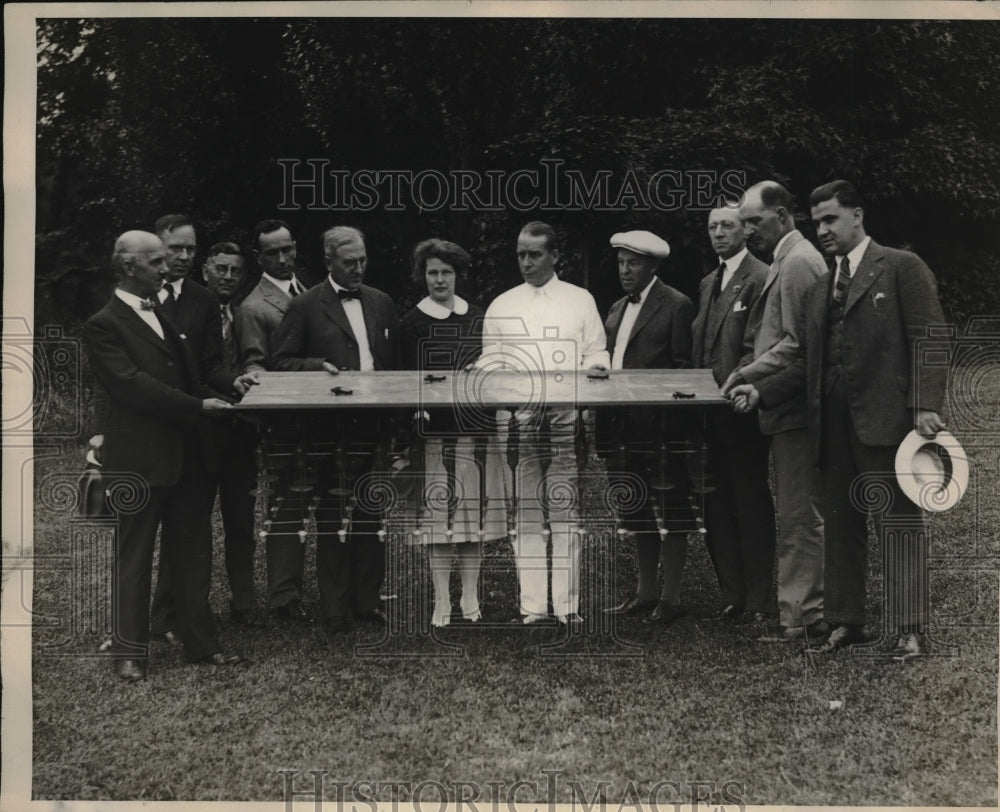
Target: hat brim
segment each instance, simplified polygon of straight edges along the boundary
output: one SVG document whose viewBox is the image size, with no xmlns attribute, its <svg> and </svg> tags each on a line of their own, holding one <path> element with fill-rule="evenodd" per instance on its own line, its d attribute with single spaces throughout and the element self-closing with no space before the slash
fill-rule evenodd
<svg viewBox="0 0 1000 812">
<path fill-rule="evenodd" d="M 897 450 L 895 461 L 895 470 L 898 483 L 905 496 L 921 508 L 931 512 L 942 512 L 954 507 L 962 498 L 968 486 L 969 470 L 967 454 L 955 437 L 948 432 L 939 432 L 933 440 L 923 437 L 914 430 L 905 437 Z M 946 476 L 944 484 L 925 480 L 914 471 L 914 458 L 926 445 L 936 445 L 949 457 L 951 465 L 951 476 Z"/>
</svg>

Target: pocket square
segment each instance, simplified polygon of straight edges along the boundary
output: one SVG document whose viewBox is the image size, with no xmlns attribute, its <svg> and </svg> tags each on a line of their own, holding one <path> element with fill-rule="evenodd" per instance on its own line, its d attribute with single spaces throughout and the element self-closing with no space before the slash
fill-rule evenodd
<svg viewBox="0 0 1000 812">
<path fill-rule="evenodd" d="M 734 313 L 742 312 L 747 310 L 747 308 L 742 301 L 737 300 L 734 305 L 733 310 Z"/>
<path fill-rule="evenodd" d="M 387 340 L 389 337 L 389 330 L 390 329 L 386 328 L 384 330 L 384 338 Z"/>
<path fill-rule="evenodd" d="M 183 340 L 186 340 L 187 336 L 183 333 L 179 333 L 179 337 Z"/>
</svg>

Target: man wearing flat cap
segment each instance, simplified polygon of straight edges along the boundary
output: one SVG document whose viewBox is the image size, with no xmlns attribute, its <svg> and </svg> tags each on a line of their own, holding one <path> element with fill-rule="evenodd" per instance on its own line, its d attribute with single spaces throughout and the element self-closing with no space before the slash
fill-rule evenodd
<svg viewBox="0 0 1000 812">
<path fill-rule="evenodd" d="M 616 249 L 619 276 L 625 296 L 613 304 L 604 326 L 613 370 L 690 368 L 692 322 L 695 310 L 691 300 L 659 279 L 656 272 L 670 251 L 668 243 L 650 231 L 632 231 L 614 234 L 609 243 Z M 632 531 L 636 542 L 638 583 L 634 593 L 605 612 L 616 615 L 644 615 L 644 623 L 668 625 L 679 617 L 681 576 L 686 555 L 686 536 L 679 533 L 660 537 L 649 497 L 652 488 L 647 488 L 643 506 L 625 517 L 626 527 Z M 607 456 L 609 478 L 613 483 L 617 474 L 638 473 L 650 484 L 658 473 L 661 436 L 660 416 L 655 409 L 639 407 L 627 410 L 604 410 L 598 413 L 598 445 Z M 687 481 L 683 471 L 674 471 L 671 479 L 679 486 Z M 657 565 L 663 566 L 662 585 L 657 589 Z M 683 430 L 675 426 L 671 433 L 683 438 Z"/>
</svg>

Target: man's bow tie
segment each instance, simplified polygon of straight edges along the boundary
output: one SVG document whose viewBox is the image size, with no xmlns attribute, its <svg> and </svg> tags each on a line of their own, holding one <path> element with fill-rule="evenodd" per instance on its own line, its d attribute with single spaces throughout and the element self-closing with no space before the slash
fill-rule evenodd
<svg viewBox="0 0 1000 812">
<path fill-rule="evenodd" d="M 140 299 L 140 308 L 143 310 L 153 310 L 157 304 L 153 300 L 148 298 Z"/>
<path fill-rule="evenodd" d="M 356 290 L 339 289 L 337 293 L 340 299 L 343 301 L 355 299 L 360 299 L 360 292 Z"/>
<path fill-rule="evenodd" d="M 632 293 L 628 295 L 628 302 L 631 303 L 637 304 L 641 302 L 641 295 L 636 293 Z"/>
</svg>

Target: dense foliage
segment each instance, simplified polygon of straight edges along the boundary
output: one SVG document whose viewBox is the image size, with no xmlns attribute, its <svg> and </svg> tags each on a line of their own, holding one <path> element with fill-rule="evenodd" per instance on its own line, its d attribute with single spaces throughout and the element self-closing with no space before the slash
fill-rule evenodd
<svg viewBox="0 0 1000 812">
<path fill-rule="evenodd" d="M 990 22 L 859 21 L 432 19 L 104 19 L 41 21 L 38 34 L 38 323 L 79 321 L 102 303 L 110 285 L 106 261 L 114 235 L 174 210 L 191 214 L 200 225 L 200 245 L 234 237 L 245 241 L 255 220 L 280 215 L 292 223 L 306 277 L 321 272 L 320 232 L 335 221 L 360 225 L 369 236 L 370 279 L 404 306 L 416 298 L 408 280 L 408 251 L 417 240 L 436 234 L 469 246 L 476 262 L 466 292 L 482 303 L 517 280 L 512 245 L 519 226 L 536 214 L 564 232 L 567 278 L 588 284 L 604 310 L 618 292 L 608 235 L 627 227 L 649 227 L 667 238 L 674 251 L 663 276 L 690 294 L 711 262 L 703 209 L 687 194 L 670 210 L 639 210 L 630 177 L 641 190 L 658 170 L 683 172 L 681 188 L 702 172 L 743 172 L 747 183 L 770 177 L 785 181 L 802 202 L 815 185 L 838 176 L 852 179 L 866 192 L 869 232 L 883 243 L 914 247 L 937 273 L 947 310 L 957 321 L 977 313 L 1000 313 L 994 280 L 1000 276 L 1000 72 L 1000 27 Z M 324 159 L 335 170 L 539 171 L 545 158 L 590 180 L 607 171 L 614 206 L 543 211 L 436 209 L 309 210 L 300 194 L 298 211 L 277 211 L 285 193 L 280 159 Z M 716 195 L 728 188 L 718 181 L 707 191 Z"/>
</svg>

